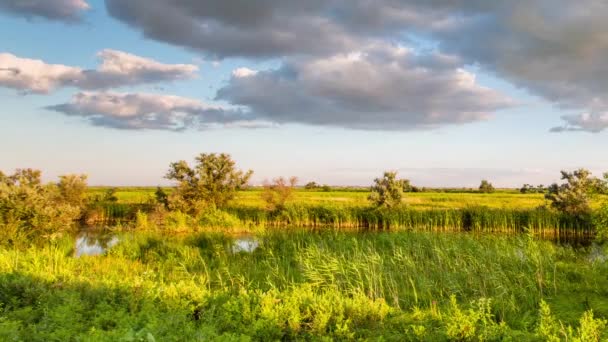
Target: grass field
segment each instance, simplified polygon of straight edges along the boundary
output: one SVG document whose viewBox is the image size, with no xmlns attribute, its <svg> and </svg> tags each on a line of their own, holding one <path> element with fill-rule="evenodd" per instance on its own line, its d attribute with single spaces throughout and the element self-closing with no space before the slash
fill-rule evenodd
<svg viewBox="0 0 608 342">
<path fill-rule="evenodd" d="M 491 194 L 469 193 L 423 192 L 413 193 L 405 193 L 403 202 L 408 205 L 419 209 L 442 208 L 462 208 L 472 206 L 486 206 L 492 208 L 512 208 L 527 209 L 545 205 L 546 202 L 542 194 L 521 194 L 514 190 L 509 191 L 501 191 Z M 369 192 L 365 190 L 351 191 L 315 191 L 299 189 L 294 192 L 292 202 L 308 204 L 330 203 L 360 206 L 370 205 L 367 199 Z M 143 203 L 153 199 L 156 188 L 144 187 L 119 187 L 115 193 L 121 203 Z M 264 206 L 261 197 L 262 189 L 252 189 L 239 192 L 234 202 L 238 205 L 251 206 Z M 102 187 L 93 187 L 89 193 L 93 195 L 101 194 L 108 188 Z"/>
<path fill-rule="evenodd" d="M 120 242 L 101 256 L 73 257 L 73 242 L 67 239 L 41 247 L 24 250 L 0 249 L 0 340 L 47 341 L 83 340 L 90 341 L 279 341 L 283 340 L 484 341 L 555 341 L 560 340 L 597 341 L 608 336 L 602 333 L 608 313 L 608 268 L 605 251 L 598 246 L 578 249 L 520 236 L 419 233 L 414 232 L 382 233 L 313 232 L 297 230 L 256 235 L 257 247 L 250 252 L 233 249 L 239 237 L 223 234 L 165 235 L 137 232 L 118 234 Z"/>
<path fill-rule="evenodd" d="M 190 215 L 153 202 L 156 188 L 123 187 L 115 190 L 116 200 L 91 201 L 84 216 L 102 219 L 70 236 L 55 234 L 0 242 L 0 341 L 435 341 L 561 341 L 596 342 L 608 340 L 608 245 L 594 240 L 593 229 L 588 217 L 579 217 L 541 208 L 547 204 L 541 194 L 521 194 L 510 189 L 488 194 L 469 192 L 422 192 L 405 194 L 402 205 L 380 209 L 369 204 L 365 189 L 344 189 L 325 192 L 298 189 L 287 205 L 276 211 L 266 208 L 259 189 L 241 190 L 227 208 L 206 207 Z M 102 197 L 108 188 L 89 188 L 89 197 Z M 604 199 L 594 198 L 594 208 Z"/>
</svg>

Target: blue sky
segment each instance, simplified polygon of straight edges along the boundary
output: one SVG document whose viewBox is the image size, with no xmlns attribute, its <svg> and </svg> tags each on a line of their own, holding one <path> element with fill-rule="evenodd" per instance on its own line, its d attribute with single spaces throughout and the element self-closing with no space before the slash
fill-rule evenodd
<svg viewBox="0 0 608 342">
<path fill-rule="evenodd" d="M 372 105 L 367 111 L 353 110 L 345 99 L 351 99 L 349 83 L 332 82 L 330 76 L 352 60 L 332 57 L 352 53 L 352 47 L 345 46 L 343 51 L 309 52 L 308 47 L 291 54 L 292 48 L 273 47 L 266 51 L 233 49 L 228 39 L 219 43 L 194 40 L 192 44 L 170 37 L 143 36 L 156 22 L 129 22 L 114 12 L 122 10 L 117 2 L 88 0 L 89 9 L 77 12 L 78 20 L 50 17 L 45 9 L 0 7 L 0 51 L 20 59 L 42 60 L 46 63 L 94 70 L 100 63 L 97 54 L 105 48 L 147 58 L 168 65 L 185 64 L 198 66 L 198 70 L 184 79 L 174 80 L 163 74 L 164 79 L 120 84 L 111 88 L 96 89 L 61 86 L 44 93 L 35 93 L 23 82 L 18 86 L 0 82 L 0 122 L 1 170 L 9 172 L 16 168 L 30 167 L 41 169 L 49 181 L 64 173 L 86 173 L 94 185 L 148 185 L 167 184 L 163 176 L 170 162 L 182 159 L 190 161 L 200 152 L 229 152 L 241 168 L 254 170 L 253 183 L 279 176 L 297 176 L 301 183 L 309 181 L 339 185 L 367 185 L 385 169 L 398 170 L 400 175 L 421 186 L 477 186 L 483 177 L 502 187 L 516 187 L 524 183 L 547 184 L 558 179 L 560 169 L 588 168 L 597 173 L 608 170 L 608 161 L 603 157 L 608 138 L 603 131 L 603 107 L 595 92 L 596 80 L 549 73 L 545 76 L 512 69 L 507 62 L 464 50 L 443 41 L 456 32 L 435 32 L 433 28 L 416 27 L 416 33 L 426 30 L 423 40 L 397 40 L 414 24 L 404 23 L 398 34 L 385 27 L 381 35 L 364 36 L 343 22 L 338 23 L 347 38 L 360 44 L 367 67 L 379 67 L 361 70 L 350 66 L 346 71 L 359 73 L 353 82 L 361 81 L 361 75 L 371 75 L 381 89 L 386 71 L 383 65 L 374 65 L 376 59 L 388 63 L 403 56 L 394 46 L 403 46 L 419 52 L 421 42 L 437 47 L 434 52 L 454 56 L 463 62 L 455 66 L 450 62 L 433 69 L 424 64 L 432 55 L 394 70 L 408 75 L 406 68 L 420 68 L 438 75 L 431 81 L 398 77 L 393 85 L 416 89 L 416 82 L 429 85 L 430 96 L 443 96 L 434 80 L 451 79 L 460 68 L 475 77 L 475 86 L 466 104 L 454 97 L 454 113 L 450 107 L 430 110 L 427 102 L 417 103 L 415 98 L 393 104 L 390 111 L 378 114 Z M 69 103 L 72 96 L 80 91 L 142 93 L 177 96 L 198 101 L 219 108 L 228 119 L 174 131 L 165 127 L 137 126 L 118 128 L 102 120 L 114 113 L 60 112 L 46 107 Z M 274 111 L 276 98 L 288 99 L 298 97 L 289 103 L 303 103 L 302 109 Z M 568 98 L 569 93 L 558 92 L 552 84 L 567 82 L 580 91 Z M 323 101 L 302 94 L 310 84 L 319 84 Z M 245 77 L 232 76 L 239 67 L 261 72 Z M 238 114 L 247 112 L 246 121 L 265 123 L 258 128 L 249 128 Z M 290 72 L 297 72 L 306 82 L 293 82 L 286 86 Z M 219 36 L 232 28 L 227 21 L 214 32 Z M 585 112 L 592 112 L 593 122 L 576 120 Z M 460 107 L 475 111 L 474 118 L 456 112 Z M 83 1 L 54 0 L 59 7 Z M 492 103 L 476 102 L 475 98 L 497 97 Z M 205 23 L 207 18 L 193 15 L 194 22 Z M 499 7 L 492 15 L 508 17 Z M 228 95 L 216 99 L 219 89 Z M 533 50 L 522 47 L 523 51 L 535 56 Z M 168 1 L 153 0 L 159 7 Z M 325 72 L 313 77 L 303 73 Z M 197 108 L 194 115 L 208 115 Z M 266 39 L 261 27 L 259 41 Z M 325 95 L 334 90 L 340 97 Z M 339 101 L 342 107 L 326 105 Z M 93 125 L 92 115 L 101 119 Z M 564 123 L 563 115 L 574 118 Z M 293 86 L 296 92 L 282 91 Z M 556 126 L 562 132 L 549 132 Z M 604 50 L 593 52 L 603 57 Z"/>
</svg>

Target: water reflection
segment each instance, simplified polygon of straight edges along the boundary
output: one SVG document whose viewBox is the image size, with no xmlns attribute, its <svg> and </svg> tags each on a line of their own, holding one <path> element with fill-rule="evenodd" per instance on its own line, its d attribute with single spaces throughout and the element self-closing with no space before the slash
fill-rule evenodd
<svg viewBox="0 0 608 342">
<path fill-rule="evenodd" d="M 252 252 L 258 248 L 260 244 L 258 240 L 253 236 L 242 236 L 234 240 L 232 247 L 232 251 L 233 253 L 244 252 Z"/>
<path fill-rule="evenodd" d="M 111 233 L 100 231 L 102 232 L 96 231 L 95 232 L 89 231 L 83 231 L 76 237 L 75 250 L 75 257 L 79 257 L 85 255 L 93 256 L 94 255 L 101 255 L 108 249 L 117 244 L 119 241 L 118 237 Z"/>
</svg>

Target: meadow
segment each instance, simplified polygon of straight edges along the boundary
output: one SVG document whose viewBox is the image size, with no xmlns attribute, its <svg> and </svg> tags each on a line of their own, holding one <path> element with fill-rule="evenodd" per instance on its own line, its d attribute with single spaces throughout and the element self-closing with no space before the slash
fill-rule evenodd
<svg viewBox="0 0 608 342">
<path fill-rule="evenodd" d="M 368 202 L 369 189 L 349 188 L 329 191 L 296 189 L 282 209 L 269 210 L 259 187 L 241 191 L 222 209 L 208 207 L 193 215 L 167 209 L 158 202 L 155 188 L 127 187 L 118 188 L 92 187 L 86 189 L 87 201 L 80 224 L 58 233 L 26 235 L 24 240 L 5 240 L 0 243 L 0 335 L 2 341 L 476 341 L 598 341 L 608 340 L 608 246 L 595 237 L 595 227 L 586 219 L 551 210 L 542 194 L 523 194 L 506 188 L 489 194 L 458 190 L 406 193 L 397 207 L 375 207 Z M 606 198 L 595 195 L 591 207 L 597 209 Z M 36 219 L 31 224 L 47 224 Z M 11 226 L 0 227 L 10 233 Z"/>
<path fill-rule="evenodd" d="M 216 340 L 223 341 L 326 340 L 441 341 L 598 341 L 608 336 L 603 332 L 608 311 L 608 269 L 606 250 L 597 245 L 582 247 L 561 245 L 527 236 L 503 236 L 463 233 L 399 232 L 357 233 L 353 232 L 291 230 L 257 233 L 255 246 L 249 250 L 237 248 L 240 236 L 212 232 L 180 235 L 145 232 L 123 232 L 116 235 L 119 242 L 100 255 L 75 257 L 73 239 L 60 239 L 50 244 L 24 250 L 0 249 L 0 339 L 31 341 L 194 341 Z"/>
</svg>

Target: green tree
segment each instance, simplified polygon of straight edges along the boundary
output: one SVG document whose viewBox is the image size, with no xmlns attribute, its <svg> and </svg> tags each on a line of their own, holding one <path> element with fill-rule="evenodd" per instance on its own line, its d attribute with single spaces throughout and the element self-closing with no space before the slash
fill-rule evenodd
<svg viewBox="0 0 608 342">
<path fill-rule="evenodd" d="M 308 190 L 311 190 L 319 188 L 319 184 L 315 183 L 317 182 L 311 181 L 313 182 L 308 182 L 305 186 L 304 188 Z"/>
<path fill-rule="evenodd" d="M 418 190 L 415 186 L 412 185 L 410 180 L 408 179 L 403 179 L 401 180 L 403 187 L 403 192 L 414 192 L 415 189 Z"/>
<path fill-rule="evenodd" d="M 297 177 L 291 177 L 288 179 L 281 177 L 278 178 L 274 179 L 272 183 L 265 182 L 264 186 L 264 190 L 261 195 L 262 199 L 266 202 L 266 206 L 268 210 L 283 210 L 287 201 L 293 196 L 293 192 L 294 188 L 297 183 Z"/>
<path fill-rule="evenodd" d="M 80 217 L 80 208 L 63 200 L 57 184 L 51 184 L 43 185 L 41 181 L 41 172 L 33 169 L 19 169 L 9 176 L 4 174 L 0 175 L 0 243 L 8 241 L 15 241 L 21 238 L 52 237 L 71 229 L 73 221 Z"/>
<path fill-rule="evenodd" d="M 156 202 L 162 205 L 164 206 L 162 207 L 168 208 L 169 206 L 169 197 L 165 191 L 159 186 L 158 186 L 155 192 L 155 198 Z"/>
<path fill-rule="evenodd" d="M 87 175 L 67 174 L 69 175 L 63 175 L 59 177 L 59 182 L 57 183 L 57 187 L 59 192 L 60 200 L 68 204 L 79 208 L 83 208 L 86 202 L 87 184 Z"/>
<path fill-rule="evenodd" d="M 486 180 L 482 180 L 480 185 L 479 188 L 479 192 L 482 193 L 491 193 L 495 191 L 495 189 L 493 185 L 488 181 Z"/>
<path fill-rule="evenodd" d="M 368 198 L 373 204 L 379 207 L 394 207 L 400 205 L 403 193 L 403 181 L 397 179 L 397 172 L 384 172 L 383 177 L 374 179 L 374 184 L 371 188 L 371 193 Z"/>
<path fill-rule="evenodd" d="M 561 171 L 561 179 L 566 181 L 559 185 L 555 183 L 549 187 L 545 198 L 550 201 L 552 207 L 561 212 L 573 215 L 585 215 L 591 213 L 590 200 L 590 196 L 598 190 L 598 179 L 591 177 L 591 172 L 585 169 L 579 169 L 572 172 Z"/>
<path fill-rule="evenodd" d="M 253 172 L 251 170 L 244 172 L 235 168 L 235 163 L 228 154 L 203 153 L 196 157 L 196 165 L 192 168 L 184 160 L 169 164 L 170 168 L 165 177 L 178 183 L 176 189 L 170 196 L 170 205 L 177 209 L 192 212 L 198 211 L 205 206 L 212 206 L 216 208 L 223 208 L 233 199 L 238 191 L 246 186 Z"/>
</svg>

